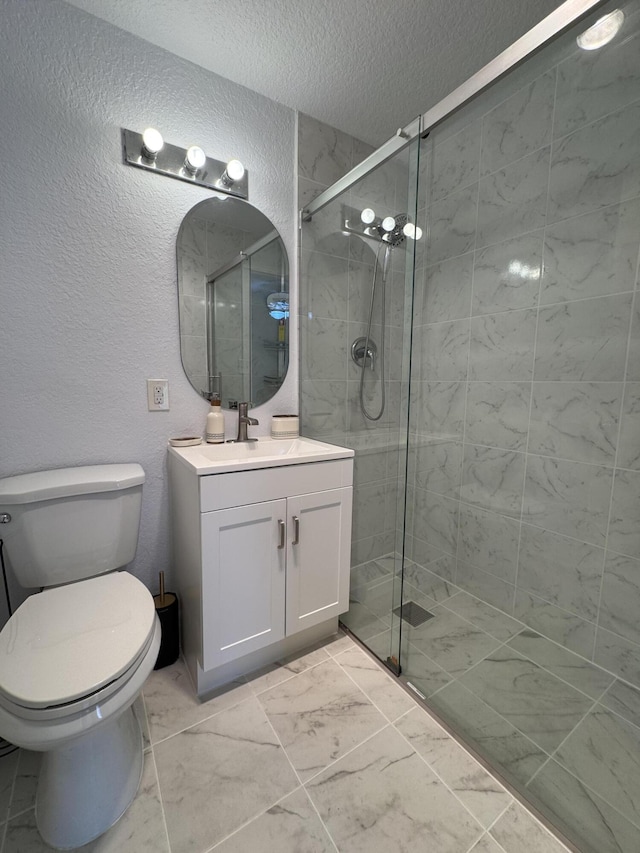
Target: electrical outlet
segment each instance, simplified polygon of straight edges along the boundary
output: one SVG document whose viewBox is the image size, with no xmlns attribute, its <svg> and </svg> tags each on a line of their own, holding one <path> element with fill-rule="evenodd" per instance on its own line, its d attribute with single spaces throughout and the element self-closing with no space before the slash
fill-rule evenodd
<svg viewBox="0 0 640 853">
<path fill-rule="evenodd" d="M 159 380 L 147 379 L 147 399 L 149 411 L 165 411 L 169 410 L 169 395 L 168 380 Z"/>
</svg>

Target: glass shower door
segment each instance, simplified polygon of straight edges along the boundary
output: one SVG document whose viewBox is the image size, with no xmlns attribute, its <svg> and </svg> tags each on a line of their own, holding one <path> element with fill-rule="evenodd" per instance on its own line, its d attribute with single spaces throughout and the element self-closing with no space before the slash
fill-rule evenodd
<svg viewBox="0 0 640 853">
<path fill-rule="evenodd" d="M 303 224 L 301 247 L 301 299 L 300 312 L 302 428 L 305 434 L 355 449 L 350 609 L 342 618 L 343 623 L 394 671 L 399 671 L 401 623 L 398 610 L 402 592 L 408 396 L 415 230 L 418 141 L 370 173 Z"/>
<path fill-rule="evenodd" d="M 412 356 L 410 442 L 404 582 L 418 588 L 432 617 L 418 627 L 403 626 L 402 675 L 425 697 L 428 706 L 584 853 L 636 853 L 640 846 L 640 593 L 639 339 L 638 264 L 640 245 L 640 3 L 605 4 L 434 128 L 421 150 L 420 223 L 429 234 L 426 256 L 417 262 Z M 594 49 L 583 49 L 584 35 L 603 16 L 612 15 L 623 24 L 617 35 Z"/>
</svg>

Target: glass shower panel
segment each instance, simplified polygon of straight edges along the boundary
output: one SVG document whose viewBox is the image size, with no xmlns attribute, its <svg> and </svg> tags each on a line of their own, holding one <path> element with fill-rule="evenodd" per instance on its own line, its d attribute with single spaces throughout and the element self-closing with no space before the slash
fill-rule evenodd
<svg viewBox="0 0 640 853">
<path fill-rule="evenodd" d="M 404 233 L 406 223 L 415 224 L 417 141 L 329 203 L 302 226 L 300 324 L 302 429 L 304 434 L 355 449 L 351 585 L 350 611 L 342 617 L 343 623 L 384 661 L 398 668 L 400 621 L 394 609 L 400 606 L 401 595 L 407 412 L 412 302 L 413 249 L 415 240 Z"/>
<path fill-rule="evenodd" d="M 244 310 L 249 294 L 249 262 L 241 262 L 207 282 L 208 370 L 209 377 L 216 378 L 211 390 L 219 392 L 221 387 L 220 376 L 224 382 L 223 392 L 225 400 L 240 400 L 249 399 L 249 379 L 246 367 L 249 358 L 250 348 L 248 325 L 244 315 L 248 315 L 248 311 Z"/>
<path fill-rule="evenodd" d="M 640 240 L 640 3 L 605 4 L 573 30 L 556 39 L 433 130 L 422 144 L 419 223 L 430 238 L 417 258 L 412 350 L 404 585 L 420 592 L 419 603 L 433 616 L 417 627 L 403 626 L 402 676 L 424 695 L 429 706 L 585 853 L 636 853 L 640 847 L 640 425 L 640 306 L 637 293 Z M 575 39 L 599 18 L 619 9 L 625 18 L 618 36 L 597 50 L 583 50 Z"/>
</svg>

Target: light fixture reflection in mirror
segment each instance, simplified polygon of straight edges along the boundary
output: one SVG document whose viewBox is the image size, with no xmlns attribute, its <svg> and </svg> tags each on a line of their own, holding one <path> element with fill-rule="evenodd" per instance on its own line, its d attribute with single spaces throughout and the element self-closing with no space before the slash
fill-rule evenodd
<svg viewBox="0 0 640 853">
<path fill-rule="evenodd" d="M 250 400 L 257 406 L 267 401 L 277 392 L 285 377 L 288 365 L 289 279 L 287 252 L 279 234 L 267 217 L 246 201 L 220 195 L 201 202 L 188 212 L 180 228 L 177 241 L 177 257 L 181 355 L 186 375 L 195 389 L 203 396 L 220 394 L 223 406 L 228 408 L 230 402 Z"/>
</svg>

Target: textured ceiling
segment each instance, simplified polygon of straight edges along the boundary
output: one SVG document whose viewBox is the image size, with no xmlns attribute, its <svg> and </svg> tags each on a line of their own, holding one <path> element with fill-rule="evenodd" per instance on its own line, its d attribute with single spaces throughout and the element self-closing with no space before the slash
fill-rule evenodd
<svg viewBox="0 0 640 853">
<path fill-rule="evenodd" d="M 373 144 L 379 144 L 420 113 L 426 111 L 562 3 L 556 0 L 306 0 L 75 0 L 68 2 L 179 56 L 290 107 L 298 109 Z"/>
</svg>

